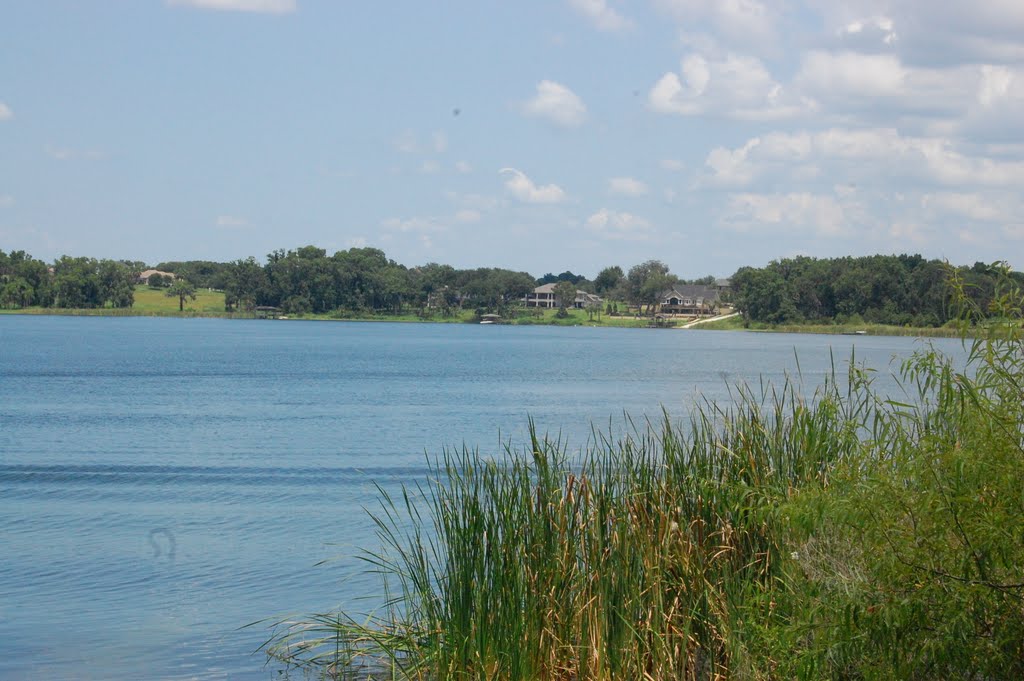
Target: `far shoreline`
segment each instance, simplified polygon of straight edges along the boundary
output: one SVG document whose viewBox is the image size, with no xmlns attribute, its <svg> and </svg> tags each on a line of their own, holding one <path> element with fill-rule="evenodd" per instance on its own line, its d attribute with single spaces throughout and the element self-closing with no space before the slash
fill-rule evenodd
<svg viewBox="0 0 1024 681">
<path fill-rule="evenodd" d="M 609 323 L 605 318 L 599 321 L 573 319 L 552 321 L 534 320 L 523 322 L 515 319 L 494 325 L 499 326 L 552 326 L 690 331 L 734 331 L 760 333 L 783 333 L 825 335 L 873 336 L 898 336 L 928 338 L 957 338 L 963 335 L 962 329 L 947 327 L 908 327 L 878 324 L 792 324 L 751 327 L 745 326 L 739 317 L 719 321 L 705 320 L 688 328 L 677 326 L 653 328 L 647 318 L 612 316 L 616 323 Z M 284 316 L 270 320 L 248 312 L 227 313 L 194 310 L 176 311 L 136 311 L 129 308 L 81 309 L 32 308 L 21 310 L 0 310 L 0 315 L 91 317 L 142 317 L 192 319 L 257 320 L 272 322 L 364 322 L 375 323 L 386 322 L 408 324 L 474 324 L 471 318 L 457 317 L 446 319 L 431 318 L 419 319 L 408 315 L 388 317 L 375 316 L 332 317 L 324 315 Z"/>
</svg>

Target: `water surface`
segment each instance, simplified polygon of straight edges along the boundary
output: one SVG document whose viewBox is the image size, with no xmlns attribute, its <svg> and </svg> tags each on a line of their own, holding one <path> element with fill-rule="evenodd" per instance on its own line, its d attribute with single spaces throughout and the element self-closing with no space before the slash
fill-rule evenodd
<svg viewBox="0 0 1024 681">
<path fill-rule="evenodd" d="M 277 672 L 253 652 L 268 635 L 264 626 L 240 629 L 246 623 L 277 615 L 346 608 L 372 609 L 376 582 L 360 572 L 357 547 L 374 546 L 372 528 L 361 508 L 375 503 L 374 483 L 389 487 L 425 479 L 425 454 L 464 444 L 495 453 L 503 440 L 522 441 L 530 415 L 542 431 L 559 433 L 582 446 L 593 424 L 621 426 L 623 412 L 658 419 L 663 405 L 677 419 L 697 398 L 727 399 L 727 384 L 797 374 L 813 389 L 835 365 L 842 371 L 855 344 L 858 360 L 881 371 L 916 347 L 913 339 L 620 329 L 122 318 L 0 316 L 0 679 L 271 679 Z M 937 340 L 936 345 L 955 354 L 959 341 Z"/>
</svg>

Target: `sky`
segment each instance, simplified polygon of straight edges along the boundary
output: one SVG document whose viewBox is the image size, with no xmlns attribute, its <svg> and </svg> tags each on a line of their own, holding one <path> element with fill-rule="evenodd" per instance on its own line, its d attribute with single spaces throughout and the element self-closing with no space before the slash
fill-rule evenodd
<svg viewBox="0 0 1024 681">
<path fill-rule="evenodd" d="M 372 245 L 406 266 L 435 262 L 467 267 L 504 267 L 534 273 L 571 271 L 593 277 L 602 267 L 662 259 L 680 277 L 720 276 L 785 257 L 917 253 L 959 264 L 1005 260 L 1018 269 L 1024 260 L 1024 5 L 1020 0 L 519 0 L 374 1 L 326 0 L 5 0 L 0 5 L 0 250 L 24 250 L 48 262 L 64 254 L 158 262 L 189 259 L 230 260 L 313 244 L 333 251 Z"/>
</svg>

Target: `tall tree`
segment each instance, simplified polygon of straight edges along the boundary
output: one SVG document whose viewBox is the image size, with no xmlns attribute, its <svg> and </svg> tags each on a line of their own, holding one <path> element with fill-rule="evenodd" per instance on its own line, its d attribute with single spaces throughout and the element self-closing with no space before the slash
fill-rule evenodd
<svg viewBox="0 0 1024 681">
<path fill-rule="evenodd" d="M 560 309 L 564 310 L 574 305 L 576 294 L 576 286 L 570 281 L 564 280 L 557 283 L 554 287 L 553 292 Z"/>
<path fill-rule="evenodd" d="M 624 280 L 624 274 L 622 268 L 618 266 L 610 266 L 601 270 L 594 281 L 596 292 L 601 295 L 604 295 L 616 288 Z"/>
<path fill-rule="evenodd" d="M 180 277 L 175 279 L 173 283 L 168 288 L 165 294 L 168 297 L 177 297 L 179 301 L 179 311 L 182 312 L 184 308 L 185 300 L 190 299 L 194 302 L 197 298 L 196 287 L 187 280 Z"/>
<path fill-rule="evenodd" d="M 656 260 L 650 260 L 630 268 L 626 278 L 626 289 L 629 302 L 636 306 L 639 310 L 645 305 L 648 315 L 658 301 L 660 294 L 678 282 L 677 278 L 670 274 L 668 266 L 663 262 Z"/>
</svg>

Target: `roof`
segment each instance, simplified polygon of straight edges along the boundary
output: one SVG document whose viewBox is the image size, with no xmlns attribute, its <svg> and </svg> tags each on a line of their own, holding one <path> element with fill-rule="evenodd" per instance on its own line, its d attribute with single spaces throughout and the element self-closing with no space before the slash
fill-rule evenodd
<svg viewBox="0 0 1024 681">
<path fill-rule="evenodd" d="M 714 301 L 719 299 L 719 291 L 715 288 L 702 285 L 677 285 L 669 289 L 665 290 L 660 296 L 662 300 L 666 300 L 674 295 L 679 298 L 692 299 L 702 298 L 706 301 Z"/>
<path fill-rule="evenodd" d="M 175 278 L 175 274 L 154 269 L 149 269 L 142 271 L 139 275 L 140 278 L 148 279 L 151 275 L 157 274 L 162 275 L 160 276 Z"/>
</svg>

